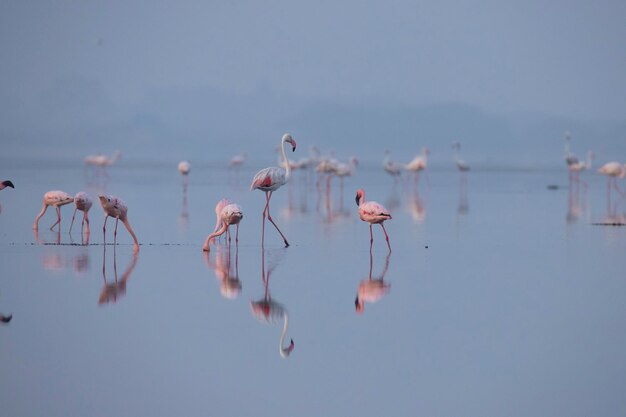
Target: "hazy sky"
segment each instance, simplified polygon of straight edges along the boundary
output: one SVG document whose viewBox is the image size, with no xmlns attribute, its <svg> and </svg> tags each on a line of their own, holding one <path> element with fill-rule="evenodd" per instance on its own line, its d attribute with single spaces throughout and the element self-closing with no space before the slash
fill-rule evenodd
<svg viewBox="0 0 626 417">
<path fill-rule="evenodd" d="M 383 2 L 347 1 L 198 1 L 176 2 L 148 1 L 94 1 L 60 2 L 3 0 L 0 4 L 0 100 L 19 103 L 35 101 L 61 80 L 78 78 L 94 84 L 115 106 L 141 102 L 154 89 L 216 88 L 231 93 L 247 93 L 261 89 L 303 97 L 355 102 L 365 99 L 420 104 L 436 102 L 458 102 L 476 105 L 490 112 L 541 112 L 549 115 L 586 119 L 622 119 L 626 113 L 626 1 L 387 1 Z"/>
</svg>

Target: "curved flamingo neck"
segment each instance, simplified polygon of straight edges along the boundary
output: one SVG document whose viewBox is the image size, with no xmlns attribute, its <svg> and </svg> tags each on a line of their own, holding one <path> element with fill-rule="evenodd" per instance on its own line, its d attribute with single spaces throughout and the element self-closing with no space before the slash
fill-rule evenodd
<svg viewBox="0 0 626 417">
<path fill-rule="evenodd" d="M 281 151 L 285 167 L 285 177 L 286 181 L 288 181 L 290 177 L 291 173 L 291 168 L 284 147 L 286 140 L 283 138 L 281 141 Z"/>
</svg>

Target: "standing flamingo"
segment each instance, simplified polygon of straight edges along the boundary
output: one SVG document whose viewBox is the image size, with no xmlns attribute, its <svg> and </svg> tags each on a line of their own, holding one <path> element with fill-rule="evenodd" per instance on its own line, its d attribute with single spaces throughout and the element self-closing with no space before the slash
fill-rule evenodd
<svg viewBox="0 0 626 417">
<path fill-rule="evenodd" d="M 604 175 L 608 176 L 608 180 L 607 189 L 610 197 L 611 182 L 620 195 L 625 196 L 624 192 L 622 192 L 617 183 L 617 179 L 618 175 L 623 180 L 626 176 L 626 166 L 618 162 L 608 162 L 598 169 L 598 172 Z"/>
<path fill-rule="evenodd" d="M 391 160 L 391 153 L 389 149 L 385 150 L 385 155 L 383 161 L 383 169 L 390 175 L 394 178 L 394 182 L 397 182 L 397 178 L 402 174 L 403 165 L 395 162 Z"/>
<path fill-rule="evenodd" d="M 178 165 L 178 170 L 184 178 L 189 174 L 191 167 L 190 163 L 186 160 L 182 160 L 184 161 L 180 161 Z"/>
<path fill-rule="evenodd" d="M 116 245 L 116 239 L 118 222 L 121 220 L 134 240 L 134 248 L 135 252 L 139 250 L 139 244 L 136 236 L 128 220 L 127 215 L 128 208 L 124 201 L 117 197 L 100 195 L 99 198 L 101 205 L 105 213 L 105 218 L 103 226 L 103 234 L 104 236 L 103 241 L 106 246 L 106 223 L 109 216 L 116 218 L 116 221 L 114 233 L 114 245 Z"/>
<path fill-rule="evenodd" d="M 1 190 L 7 187 L 14 188 L 15 188 L 13 183 L 9 180 L 5 180 L 5 181 L 0 182 L 0 190 Z"/>
<path fill-rule="evenodd" d="M 216 206 L 216 214 L 219 210 L 218 222 L 216 226 L 216 230 L 208 236 L 203 246 L 203 251 L 210 251 L 210 247 L 209 244 L 212 239 L 223 234 L 227 231 L 229 243 L 230 241 L 230 232 L 229 227 L 232 225 L 236 225 L 236 242 L 238 242 L 238 234 L 239 224 L 243 216 L 242 208 L 238 204 L 232 203 L 227 199 L 221 199 Z"/>
<path fill-rule="evenodd" d="M 577 160 L 567 166 L 570 172 L 570 176 L 576 183 L 582 182 L 586 188 L 586 183 L 580 179 L 580 172 L 591 169 L 593 159 L 595 159 L 595 155 L 593 151 L 589 150 L 587 153 L 586 161 L 581 161 Z"/>
<path fill-rule="evenodd" d="M 107 157 L 107 156 L 100 153 L 93 155 L 89 155 L 83 159 L 86 165 L 90 165 L 103 168 L 112 165 L 120 159 L 122 154 L 119 150 L 116 150 L 111 157 Z"/>
<path fill-rule="evenodd" d="M 55 190 L 53 191 L 49 191 L 44 194 L 43 203 L 43 207 L 41 211 L 36 218 L 32 227 L 33 229 L 38 230 L 38 223 L 40 219 L 44 214 L 49 206 L 54 206 L 57 212 L 57 221 L 50 227 L 51 231 L 58 223 L 60 228 L 61 217 L 60 212 L 60 207 L 73 202 L 73 197 L 66 193 L 62 191 Z"/>
<path fill-rule="evenodd" d="M 379 278 L 372 278 L 373 261 L 371 251 L 370 253 L 370 262 L 369 275 L 367 279 L 362 280 L 359 284 L 355 301 L 355 306 L 357 314 L 362 314 L 364 310 L 365 302 L 373 303 L 377 301 L 387 294 L 390 289 L 390 285 L 383 280 L 389 266 L 389 261 L 391 253 L 387 254 L 383 271 Z"/>
<path fill-rule="evenodd" d="M 428 148 L 424 147 L 419 155 L 415 156 L 409 163 L 405 165 L 405 169 L 414 173 L 414 179 L 416 186 L 419 180 L 419 173 L 427 168 L 427 164 L 428 156 L 430 152 Z"/>
<path fill-rule="evenodd" d="M 285 169 L 274 167 L 269 167 L 261 170 L 255 175 L 251 184 L 250 190 L 258 189 L 265 192 L 266 196 L 266 203 L 263 211 L 262 242 L 264 245 L 264 233 L 266 212 L 268 220 L 272 223 L 283 239 L 286 247 L 290 244 L 273 220 L 270 214 L 269 203 L 273 192 L 288 182 L 291 175 L 291 171 L 285 151 L 284 145 L 286 142 L 292 144 L 292 152 L 296 150 L 296 142 L 290 134 L 286 133 L 282 137 L 280 145 L 283 159 L 286 165 Z"/>
<path fill-rule="evenodd" d="M 238 168 L 244 164 L 247 158 L 247 153 L 245 152 L 240 153 L 242 154 L 238 154 L 232 157 L 229 163 L 230 167 L 233 168 Z"/>
<path fill-rule="evenodd" d="M 459 157 L 461 145 L 459 142 L 454 142 L 452 145 L 454 152 L 453 158 L 458 170 L 463 173 L 464 172 L 466 172 L 470 170 L 470 166 L 463 160 Z"/>
<path fill-rule="evenodd" d="M 88 212 L 92 205 L 92 201 L 89 195 L 85 192 L 78 192 L 74 197 L 75 208 L 72 219 L 69 232 L 71 233 L 72 228 L 75 217 L 76 211 L 79 210 L 83 211 L 83 219 L 81 225 L 81 235 L 82 233 L 82 228 L 86 223 L 86 234 L 89 235 L 90 233 L 88 214 Z"/>
<path fill-rule="evenodd" d="M 359 208 L 359 216 L 361 220 L 369 223 L 370 233 L 370 252 L 372 248 L 373 241 L 372 224 L 380 224 L 383 229 L 390 253 L 391 250 L 389 238 L 384 226 L 384 221 L 392 218 L 387 209 L 377 202 L 373 201 L 365 202 L 365 193 L 363 189 L 357 189 L 356 202 Z"/>
</svg>

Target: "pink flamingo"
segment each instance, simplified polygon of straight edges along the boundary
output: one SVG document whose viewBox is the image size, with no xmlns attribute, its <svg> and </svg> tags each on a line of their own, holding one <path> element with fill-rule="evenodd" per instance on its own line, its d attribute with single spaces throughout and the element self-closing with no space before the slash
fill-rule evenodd
<svg viewBox="0 0 626 417">
<path fill-rule="evenodd" d="M 92 205 L 92 200 L 86 192 L 78 192 L 74 197 L 75 208 L 72 219 L 69 232 L 71 233 L 72 228 L 75 217 L 76 211 L 79 210 L 83 211 L 83 219 L 81 225 L 81 235 L 82 233 L 82 228 L 86 223 L 86 234 L 90 235 L 89 221 L 88 216 L 88 212 Z"/>
<path fill-rule="evenodd" d="M 139 244 L 136 236 L 128 220 L 127 213 L 128 209 L 124 201 L 117 197 L 113 196 L 107 196 L 101 195 L 99 198 L 101 205 L 105 213 L 105 218 L 103 226 L 103 234 L 104 236 L 103 241 L 106 246 L 106 223 L 109 216 L 116 218 L 116 221 L 114 233 L 114 245 L 116 245 L 116 239 L 118 222 L 121 220 L 134 240 L 134 250 L 135 252 L 139 250 Z"/>
<path fill-rule="evenodd" d="M 416 186 L 419 179 L 419 173 L 427 168 L 427 164 L 428 156 L 430 152 L 428 148 L 424 147 L 419 155 L 415 156 L 409 163 L 405 165 L 405 169 L 414 173 L 414 178 Z"/>
<path fill-rule="evenodd" d="M 57 221 L 50 227 L 51 231 L 58 223 L 60 231 L 60 224 L 61 220 L 60 209 L 61 206 L 72 203 L 74 201 L 73 197 L 66 193 L 58 190 L 53 191 L 49 191 L 44 194 L 43 203 L 43 207 L 41 211 L 36 218 L 32 227 L 34 230 L 38 230 L 38 223 L 40 219 L 44 214 L 49 206 L 54 206 L 56 210 L 57 214 Z"/>
<path fill-rule="evenodd" d="M 361 281 L 358 288 L 355 303 L 356 312 L 359 314 L 363 314 L 365 302 L 373 303 L 379 300 L 388 293 L 390 289 L 390 285 L 383 280 L 389 266 L 389 261 L 391 253 L 387 253 L 384 269 L 379 278 L 372 278 L 373 261 L 371 251 L 370 253 L 370 261 L 369 278 Z"/>
<path fill-rule="evenodd" d="M 203 246 L 203 251 L 210 251 L 210 247 L 209 244 L 212 239 L 227 232 L 229 243 L 231 239 L 229 227 L 232 225 L 236 225 L 236 242 L 238 242 L 238 234 L 239 224 L 243 216 L 242 208 L 238 204 L 232 203 L 227 199 L 221 199 L 216 206 L 216 214 L 219 210 L 218 222 L 216 226 L 216 230 L 208 236 Z"/>
<path fill-rule="evenodd" d="M 385 152 L 385 156 L 383 162 L 383 169 L 390 175 L 394 178 L 394 182 L 397 182 L 397 178 L 402 174 L 403 165 L 395 162 L 391 160 L 391 152 L 387 149 Z"/>
<path fill-rule="evenodd" d="M 14 188 L 15 188 L 13 183 L 9 180 L 5 180 L 5 181 L 0 182 L 0 190 L 1 190 L 7 187 Z"/>
<path fill-rule="evenodd" d="M 623 180 L 626 176 L 626 166 L 618 162 L 608 162 L 598 169 L 598 172 L 604 175 L 608 175 L 608 180 L 607 189 L 610 197 L 611 182 L 620 195 L 624 196 L 624 192 L 622 192 L 617 183 L 617 179 L 618 175 Z"/>
<path fill-rule="evenodd" d="M 285 163 L 286 168 L 270 167 L 263 169 L 255 175 L 251 184 L 250 190 L 258 189 L 265 192 L 266 196 L 266 204 L 263 213 L 262 241 L 264 244 L 264 233 L 266 212 L 268 220 L 272 223 L 283 239 L 286 247 L 290 244 L 273 220 L 270 214 L 269 203 L 273 192 L 288 182 L 291 175 L 291 169 L 285 151 L 284 145 L 286 142 L 292 144 L 292 152 L 296 150 L 296 142 L 290 134 L 286 133 L 282 137 L 280 145 L 283 159 Z"/>
<path fill-rule="evenodd" d="M 231 266 L 231 255 L 230 246 L 226 247 L 217 247 L 214 264 L 210 262 L 209 252 L 202 252 L 207 265 L 210 269 L 214 269 L 216 278 L 220 281 L 220 291 L 223 297 L 230 299 L 235 299 L 241 291 L 242 287 L 241 281 L 238 274 L 238 245 L 235 249 L 235 259 L 234 272 L 230 272 L 234 269 Z"/>
<path fill-rule="evenodd" d="M 363 189 L 357 189 L 356 202 L 359 208 L 359 216 L 361 220 L 369 223 L 370 231 L 370 252 L 372 248 L 373 241 L 372 224 L 380 224 L 383 229 L 390 253 L 391 250 L 389 238 L 384 226 L 384 221 L 392 218 L 392 217 L 386 208 L 379 203 L 374 201 L 365 202 L 365 193 Z"/>
</svg>

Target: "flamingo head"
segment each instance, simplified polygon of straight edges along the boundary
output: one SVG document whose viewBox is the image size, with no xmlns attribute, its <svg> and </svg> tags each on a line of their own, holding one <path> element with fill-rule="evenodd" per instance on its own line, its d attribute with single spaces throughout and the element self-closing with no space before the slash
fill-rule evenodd
<svg viewBox="0 0 626 417">
<path fill-rule="evenodd" d="M 292 152 L 296 150 L 296 142 L 290 134 L 287 133 L 283 135 L 282 140 L 283 143 L 286 142 L 290 143 L 292 146 Z"/>
<path fill-rule="evenodd" d="M 429 155 L 430 151 L 429 148 L 425 147 L 423 147 L 422 150 L 421 149 L 423 155 Z"/>
<path fill-rule="evenodd" d="M 359 161 L 358 158 L 353 156 L 353 157 L 350 158 L 350 164 L 354 166 L 358 166 L 359 165 Z"/>
<path fill-rule="evenodd" d="M 2 184 L 3 188 L 8 187 L 15 188 L 13 183 L 9 180 L 6 180 L 1 183 L 1 186 Z"/>
<path fill-rule="evenodd" d="M 5 316 L 0 314 L 0 321 L 3 323 L 9 323 L 11 321 L 12 317 L 12 315 Z"/>
<path fill-rule="evenodd" d="M 295 346 L 293 339 L 291 339 L 290 342 L 289 346 L 285 348 L 281 348 L 280 353 L 283 358 L 285 358 L 289 356 L 293 350 Z"/>
<path fill-rule="evenodd" d="M 357 314 L 361 315 L 363 313 L 364 309 L 364 303 L 360 302 L 358 295 L 357 296 L 355 300 L 355 307 Z"/>
<path fill-rule="evenodd" d="M 356 201 L 357 206 L 360 206 L 361 200 L 364 199 L 364 190 L 362 189 L 358 189 L 356 195 L 355 201 Z"/>
<path fill-rule="evenodd" d="M 460 149 L 460 145 L 461 146 L 459 142 L 457 141 L 458 142 L 453 142 L 451 145 L 452 148 L 455 149 Z"/>
</svg>

